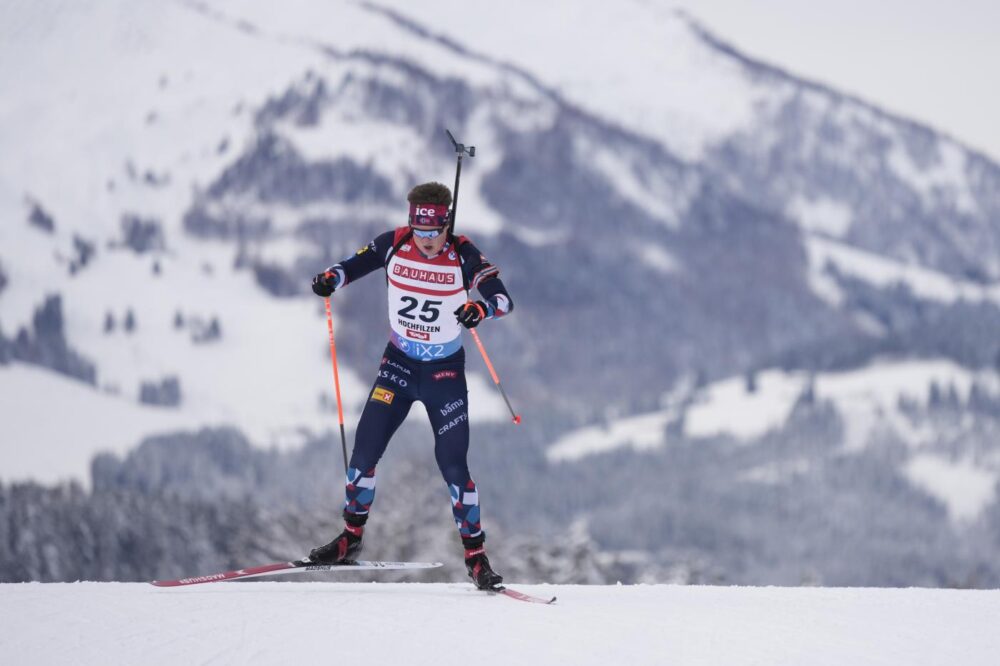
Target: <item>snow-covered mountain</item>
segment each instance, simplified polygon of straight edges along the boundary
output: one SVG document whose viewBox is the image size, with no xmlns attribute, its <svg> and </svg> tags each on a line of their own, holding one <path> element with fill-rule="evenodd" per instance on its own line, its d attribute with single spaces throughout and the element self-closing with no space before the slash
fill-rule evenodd
<svg viewBox="0 0 1000 666">
<path fill-rule="evenodd" d="M 628 464 L 689 478 L 736 487 L 728 501 L 747 507 L 762 493 L 790 491 L 811 474 L 827 473 L 827 492 L 879 492 L 889 478 L 900 510 L 924 500 L 941 529 L 1000 517 L 997 501 L 1000 343 L 1000 166 L 944 135 L 739 53 L 690 17 L 657 3 L 538 3 L 366 2 L 153 2 L 44 0 L 3 6 L 0 32 L 0 376 L 0 480 L 88 480 L 91 457 L 102 450 L 123 456 L 148 434 L 230 424 L 257 444 L 291 450 L 335 423 L 324 313 L 306 288 L 311 275 L 402 220 L 404 193 L 416 182 L 434 178 L 450 184 L 455 163 L 443 129 L 478 148 L 463 170 L 459 224 L 499 265 L 518 306 L 517 315 L 481 331 L 525 424 L 514 432 L 482 366 L 472 359 L 472 416 L 488 467 L 499 483 L 559 505 L 525 520 L 536 526 L 629 509 L 646 491 L 629 480 Z M 374 277 L 336 295 L 334 306 L 348 421 L 356 418 L 384 340 L 383 286 Z M 648 544 L 603 527 L 603 545 L 656 550 L 679 541 L 698 556 L 723 548 L 662 524 Z M 867 480 L 838 466 L 846 459 L 883 470 Z M 531 463 L 552 479 L 542 491 L 522 466 Z M 596 490 L 604 482 L 625 488 L 610 500 Z M 685 498 L 656 495 L 680 512 Z M 705 521 L 726 515 L 709 506 Z"/>
</svg>

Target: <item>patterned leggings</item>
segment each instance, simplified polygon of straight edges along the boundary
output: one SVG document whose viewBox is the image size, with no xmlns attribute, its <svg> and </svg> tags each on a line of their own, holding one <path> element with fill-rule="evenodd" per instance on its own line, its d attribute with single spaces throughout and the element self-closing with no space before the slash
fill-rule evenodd
<svg viewBox="0 0 1000 666">
<path fill-rule="evenodd" d="M 385 451 L 392 436 L 405 419 L 414 401 L 420 400 L 426 408 L 435 437 L 435 458 L 451 494 L 453 516 L 463 539 L 481 535 L 480 514 L 477 488 L 469 473 L 467 462 L 469 443 L 468 396 L 464 369 L 465 361 L 464 349 L 441 361 L 420 362 L 410 359 L 390 344 L 386 349 L 374 385 L 359 422 L 347 477 L 345 512 L 358 515 L 367 515 L 374 500 L 376 483 L 375 468 Z"/>
</svg>

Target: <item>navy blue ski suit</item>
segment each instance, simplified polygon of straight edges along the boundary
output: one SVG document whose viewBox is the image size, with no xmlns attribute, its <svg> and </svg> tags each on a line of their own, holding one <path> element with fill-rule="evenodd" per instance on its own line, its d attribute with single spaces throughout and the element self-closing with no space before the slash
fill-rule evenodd
<svg viewBox="0 0 1000 666">
<path fill-rule="evenodd" d="M 499 271 L 465 236 L 451 237 L 437 257 L 424 257 L 408 239 L 408 226 L 378 236 L 354 255 L 327 270 L 338 275 L 338 289 L 382 267 L 386 272 L 389 291 L 389 316 L 393 331 L 357 428 L 346 484 L 345 515 L 367 516 L 375 496 L 375 470 L 391 438 L 417 400 L 425 405 L 434 434 L 436 462 L 450 490 L 454 519 L 464 540 L 482 535 L 477 488 L 466 465 L 469 442 L 468 394 L 465 373 L 465 353 L 461 343 L 461 329 L 450 320 L 454 304 L 466 301 L 470 287 L 478 289 L 486 304 L 486 319 L 501 318 L 512 311 L 513 304 L 499 276 Z"/>
</svg>

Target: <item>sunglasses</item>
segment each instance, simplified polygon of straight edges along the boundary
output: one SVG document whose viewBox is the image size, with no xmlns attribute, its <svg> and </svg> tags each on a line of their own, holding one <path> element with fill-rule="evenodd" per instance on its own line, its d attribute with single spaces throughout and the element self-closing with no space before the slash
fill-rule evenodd
<svg viewBox="0 0 1000 666">
<path fill-rule="evenodd" d="M 419 238 L 426 239 L 432 239 L 437 238 L 440 234 L 444 232 L 444 227 L 437 229 L 428 230 L 424 230 L 416 229 L 411 227 L 413 235 Z"/>
</svg>

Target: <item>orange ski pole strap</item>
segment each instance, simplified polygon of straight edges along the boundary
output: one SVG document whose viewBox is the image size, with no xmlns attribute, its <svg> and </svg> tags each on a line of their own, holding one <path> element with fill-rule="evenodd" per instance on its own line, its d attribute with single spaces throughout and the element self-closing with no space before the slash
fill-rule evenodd
<svg viewBox="0 0 1000 666">
<path fill-rule="evenodd" d="M 493 365 L 475 329 L 468 329 L 472 336 L 487 366 L 493 380 L 500 392 L 512 416 L 512 420 L 514 424 L 521 424 L 521 416 L 515 413 L 498 377 Z"/>
<path fill-rule="evenodd" d="M 330 297 L 325 297 L 325 303 L 332 360 L 339 425 L 342 442 L 342 449 L 346 476 L 348 470 L 346 438 L 339 378 L 339 373 L 332 316 L 331 303 Z"/>
</svg>

